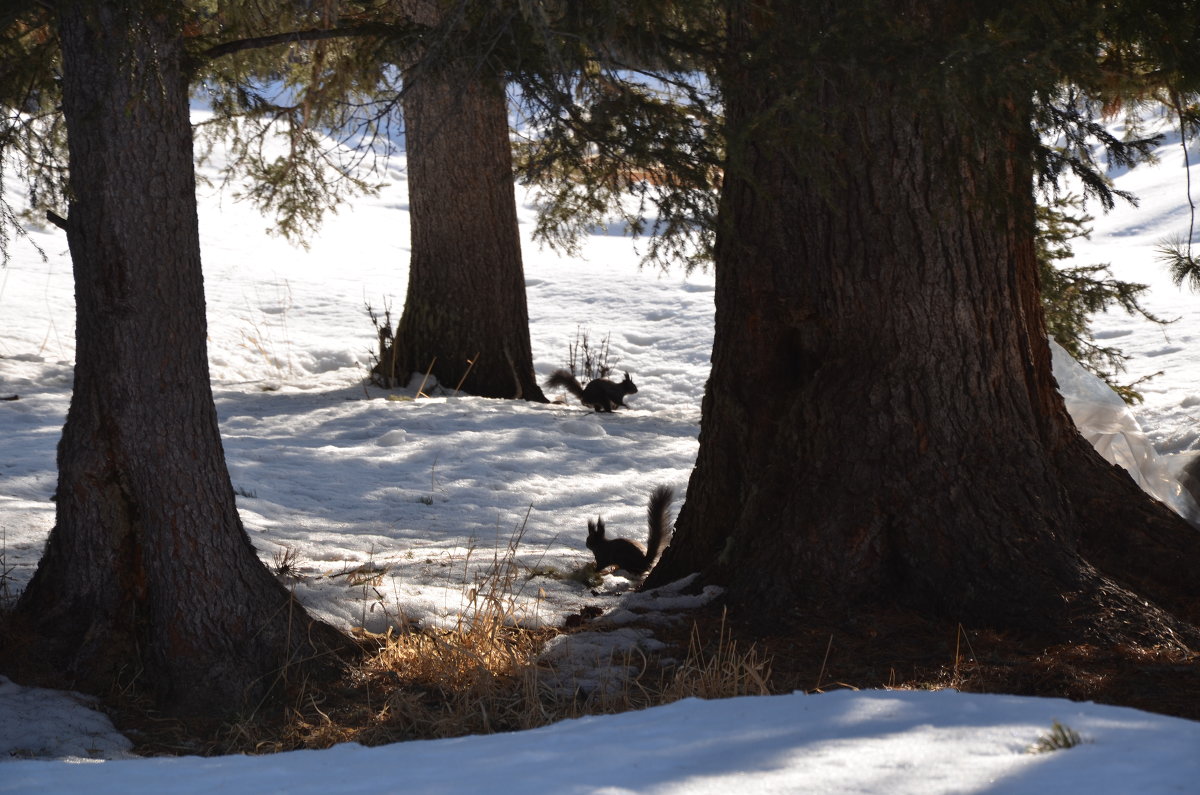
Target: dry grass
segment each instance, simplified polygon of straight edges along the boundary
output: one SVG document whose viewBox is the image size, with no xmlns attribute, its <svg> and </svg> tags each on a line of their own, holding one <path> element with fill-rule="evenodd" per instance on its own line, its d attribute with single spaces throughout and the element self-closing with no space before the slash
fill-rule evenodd
<svg viewBox="0 0 1200 795">
<path fill-rule="evenodd" d="M 369 744 L 528 729 L 587 714 L 610 713 L 668 703 L 686 697 L 712 698 L 846 688 L 959 689 L 965 691 L 1066 697 L 1135 707 L 1194 719 L 1200 716 L 1200 663 L 1195 656 L 1150 649 L 1099 649 L 1085 645 L 1049 646 L 1038 640 L 937 622 L 899 609 L 860 614 L 835 621 L 798 613 L 789 625 L 761 626 L 759 616 L 726 614 L 719 606 L 699 610 L 673 625 L 655 624 L 655 638 L 669 644 L 663 658 L 632 655 L 612 661 L 611 670 L 633 669 L 613 687 L 576 688 L 540 656 L 547 641 L 560 634 L 600 628 L 594 611 L 587 610 L 570 630 L 524 626 L 515 616 L 515 599 L 527 582 L 514 563 L 515 537 L 507 550 L 497 551 L 485 572 L 467 583 L 461 619 L 452 628 L 410 628 L 377 635 L 358 633 L 369 654 L 335 682 L 307 682 L 293 688 L 287 708 L 274 720 L 245 721 L 199 739 L 167 723 L 148 725 L 144 719 L 140 753 L 197 753 L 266 752 L 302 748 L 321 748 L 349 740 Z M 681 656 L 683 661 L 667 662 L 665 655 Z"/>
<path fill-rule="evenodd" d="M 702 636 L 715 637 L 722 622 L 729 624 L 728 634 L 741 642 L 752 640 L 761 653 L 771 656 L 773 692 L 820 692 L 838 688 L 953 689 L 977 693 L 996 693 L 1065 698 L 1124 706 L 1196 720 L 1200 718 L 1200 654 L 1164 648 L 1120 647 L 1102 648 L 1084 643 L 1055 644 L 1053 639 L 974 628 L 896 608 L 857 611 L 853 616 L 824 616 L 820 613 L 799 611 L 785 622 L 764 627 L 758 614 L 732 614 L 726 619 L 712 611 L 696 616 Z"/>
<path fill-rule="evenodd" d="M 128 696 L 107 700 L 116 723 L 138 743 L 137 752 L 145 754 L 268 752 L 300 748 L 321 748 L 349 740 L 371 745 L 397 741 L 527 729 L 586 714 L 609 713 L 661 704 L 691 696 L 705 698 L 850 688 L 958 689 L 969 692 L 1054 696 L 1129 706 L 1194 719 L 1200 718 L 1200 658 L 1176 651 L 1125 648 L 1101 649 L 1083 644 L 1051 646 L 1037 639 L 971 629 L 896 610 L 861 613 L 835 621 L 798 613 L 787 626 L 762 627 L 759 616 L 727 614 L 718 607 L 704 608 L 671 626 L 655 625 L 655 637 L 669 645 L 662 655 L 683 655 L 681 663 L 653 657 L 615 660 L 612 667 L 632 666 L 636 673 L 610 689 L 579 692 L 539 656 L 547 640 L 568 631 L 598 629 L 593 610 L 586 610 L 573 630 L 528 627 L 515 620 L 508 596 L 519 592 L 525 578 L 512 576 L 511 555 L 499 554 L 492 569 L 465 589 L 478 609 L 464 609 L 462 620 L 449 629 L 414 628 L 377 635 L 358 633 L 369 654 L 335 681 L 293 682 L 285 709 L 204 732 L 160 717 Z"/>
<path fill-rule="evenodd" d="M 1028 749 L 1030 753 L 1046 753 L 1073 748 L 1087 741 L 1083 739 L 1079 733 L 1055 720 L 1050 731 L 1040 736 L 1037 742 Z"/>
<path fill-rule="evenodd" d="M 464 603 L 455 625 L 448 628 L 423 628 L 402 619 L 383 636 L 357 629 L 356 636 L 370 653 L 336 683 L 307 682 L 294 690 L 282 721 L 245 720 L 229 726 L 209 746 L 209 752 L 268 752 L 304 748 L 322 748 L 348 740 L 370 745 L 413 739 L 429 739 L 528 729 L 587 714 L 611 713 L 667 703 L 686 697 L 715 698 L 771 692 L 770 665 L 752 644 L 745 650 L 722 629 L 712 643 L 693 631 L 685 660 L 665 666 L 655 659 L 617 661 L 637 671 L 633 676 L 618 679 L 618 686 L 590 692 L 568 681 L 539 655 L 548 641 L 564 630 L 523 625 L 516 608 L 528 582 L 515 558 L 524 530 L 524 523 L 464 587 Z M 478 551 L 471 544 L 467 560 Z"/>
<path fill-rule="evenodd" d="M 282 284 L 276 285 L 278 309 L 273 312 L 263 309 L 264 302 L 256 293 L 254 306 L 246 297 L 246 313 L 241 319 L 247 326 L 239 331 L 242 339 L 241 347 L 254 352 L 271 368 L 279 378 L 289 378 L 294 374 L 290 336 L 288 328 L 288 315 L 293 305 L 292 289 L 285 279 Z M 277 350 L 282 347 L 282 356 Z"/>
<path fill-rule="evenodd" d="M 709 651 L 697 625 L 693 625 L 688 654 L 685 660 L 673 670 L 657 701 L 663 703 L 689 697 L 709 699 L 728 698 L 746 695 L 767 695 L 771 693 L 771 660 L 761 655 L 754 643 L 743 649 L 739 648 L 739 642 L 732 638 L 723 611 L 715 643 Z"/>
<path fill-rule="evenodd" d="M 295 702 L 283 727 L 274 735 L 242 725 L 233 728 L 220 749 L 261 752 L 303 748 L 321 748 L 349 740 L 369 745 L 413 739 L 429 739 L 529 729 L 588 714 L 612 713 L 672 702 L 687 697 L 714 698 L 770 693 L 770 665 L 752 646 L 744 651 L 730 638 L 722 636 L 710 650 L 696 634 L 684 662 L 667 668 L 645 659 L 636 676 L 623 680 L 621 686 L 587 694 L 563 684 L 554 669 L 538 660 L 539 651 L 558 630 L 532 630 L 493 620 L 502 614 L 483 612 L 483 618 L 449 630 L 423 630 L 363 638 L 378 649 L 337 688 L 307 688 Z"/>
</svg>

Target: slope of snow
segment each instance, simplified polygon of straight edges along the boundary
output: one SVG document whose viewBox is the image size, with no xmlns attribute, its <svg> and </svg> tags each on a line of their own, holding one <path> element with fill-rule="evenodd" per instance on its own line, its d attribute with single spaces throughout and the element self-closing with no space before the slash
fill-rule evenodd
<svg viewBox="0 0 1200 795">
<path fill-rule="evenodd" d="M 751 697 L 713 701 L 690 699 L 645 711 L 571 720 L 527 732 L 395 744 L 371 749 L 354 744 L 258 757 L 240 756 L 113 761 L 100 764 L 20 761 L 0 766 L 0 792 L 86 792 L 97 795 L 143 792 L 202 793 L 218 792 L 371 793 L 393 791 L 453 793 L 611 793 L 848 792 L 929 795 L 936 793 L 993 792 L 1181 793 L 1193 791 L 1200 772 L 1200 724 L 1123 708 L 1066 701 L 951 692 L 840 691 L 827 694 Z M 1056 721 L 1079 733 L 1081 745 L 1039 755 L 1029 751 Z"/>
</svg>

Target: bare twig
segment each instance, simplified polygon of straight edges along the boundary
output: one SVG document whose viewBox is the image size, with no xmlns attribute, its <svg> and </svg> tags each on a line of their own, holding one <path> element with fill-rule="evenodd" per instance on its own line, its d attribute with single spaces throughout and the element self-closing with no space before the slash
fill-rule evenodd
<svg viewBox="0 0 1200 795">
<path fill-rule="evenodd" d="M 424 388 L 429 378 L 437 358 L 436 355 L 432 360 L 417 391 L 417 397 L 423 396 L 430 397 L 424 393 Z"/>
<path fill-rule="evenodd" d="M 474 358 L 468 360 L 469 365 L 457 384 L 455 388 L 455 395 L 457 395 L 462 385 L 469 375 L 474 365 L 479 359 L 480 354 L 478 351 Z"/>
</svg>

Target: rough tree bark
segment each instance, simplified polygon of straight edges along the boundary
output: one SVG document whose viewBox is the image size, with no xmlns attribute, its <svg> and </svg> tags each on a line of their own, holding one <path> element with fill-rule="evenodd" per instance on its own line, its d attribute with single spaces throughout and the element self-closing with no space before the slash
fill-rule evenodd
<svg viewBox="0 0 1200 795">
<path fill-rule="evenodd" d="M 25 652 L 73 677 L 77 686 L 97 691 L 136 680 L 167 712 L 193 716 L 226 715 L 258 702 L 291 671 L 346 645 L 346 638 L 328 626 L 314 622 L 260 562 L 240 522 L 226 465 L 210 386 L 185 58 L 178 19 L 166 4 L 65 1 L 60 5 L 58 26 L 62 44 L 64 112 L 68 130 L 72 200 L 66 226 L 76 282 L 76 362 L 73 396 L 58 452 L 57 520 L 35 575 L 18 602 L 17 617 L 30 623 L 36 643 Z"/>
<path fill-rule="evenodd" d="M 1076 432 L 1055 389 L 1037 290 L 1032 197 L 1021 101 L 997 107 L 993 124 L 974 123 L 965 101 L 917 102 L 895 68 L 866 73 L 846 62 L 819 74 L 758 70 L 769 58 L 735 60 L 724 85 L 731 140 L 716 253 L 716 324 L 711 377 L 705 394 L 699 453 L 672 545 L 651 577 L 650 586 L 700 569 L 728 583 L 732 602 L 749 606 L 768 619 L 800 612 L 899 603 L 970 626 L 987 625 L 1043 632 L 1062 639 L 1167 642 L 1200 637 L 1191 625 L 1144 601 L 1133 589 L 1195 621 L 1200 590 L 1184 568 L 1200 558 L 1200 535 L 1102 460 Z M 734 36 L 755 37 L 769 24 L 779 46 L 795 48 L 803 30 L 819 30 L 834 3 L 737 4 L 732 17 Z"/>
<path fill-rule="evenodd" d="M 425 372 L 433 362 L 433 373 L 441 384 L 454 388 L 466 374 L 461 389 L 475 395 L 546 402 L 533 370 L 527 304 L 514 192 L 506 97 L 503 82 L 474 63 L 421 64 L 404 91 L 403 106 L 406 123 L 409 200 L 412 235 L 408 287 L 404 310 L 396 332 L 394 362 L 381 362 L 405 381 L 408 374 Z"/>
</svg>

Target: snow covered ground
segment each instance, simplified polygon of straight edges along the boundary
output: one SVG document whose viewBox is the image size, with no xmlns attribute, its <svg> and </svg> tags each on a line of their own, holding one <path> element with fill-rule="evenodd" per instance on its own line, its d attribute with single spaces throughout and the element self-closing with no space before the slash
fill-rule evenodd
<svg viewBox="0 0 1200 795">
<path fill-rule="evenodd" d="M 380 630 L 401 617 L 445 624 L 461 613 L 480 569 L 520 531 L 521 603 L 525 620 L 556 622 L 585 604 L 617 605 L 619 599 L 561 577 L 591 560 L 583 544 L 587 517 L 601 513 L 617 535 L 643 539 L 645 499 L 654 484 L 672 484 L 682 496 L 693 461 L 712 336 L 712 275 L 640 271 L 631 241 L 596 229 L 580 260 L 525 246 L 534 363 L 541 377 L 563 364 L 578 328 L 611 338 L 612 354 L 640 387 L 628 410 L 601 417 L 573 404 L 543 406 L 449 395 L 400 401 L 363 382 L 374 337 L 364 306 L 402 308 L 409 234 L 403 160 L 392 163 L 387 189 L 332 216 L 306 252 L 264 233 L 269 221 L 212 188 L 201 191 L 200 210 L 213 384 L 229 465 L 244 522 L 267 565 L 289 550 L 298 556 L 297 594 L 314 612 L 340 625 Z M 1037 792 L 1185 792 L 1200 782 L 1200 725 L 1129 710 L 1056 700 L 938 693 L 873 692 L 681 703 L 640 713 L 574 721 L 522 734 L 245 758 L 110 761 L 100 764 L 18 760 L 0 765 L 0 792 L 222 791 L 682 791 Z M 32 231 L 49 261 L 18 240 L 0 281 L 0 395 L 21 398 L 0 403 L 0 596 L 17 593 L 30 578 L 54 519 L 55 449 L 69 400 L 73 354 L 73 289 L 64 237 L 53 227 Z M 1131 354 L 1129 380 L 1162 371 L 1141 388 L 1147 399 L 1137 415 L 1161 454 L 1200 451 L 1200 298 L 1172 286 L 1153 252 L 1163 238 L 1187 233 L 1187 198 L 1178 138 L 1163 145 L 1160 164 L 1117 175 L 1118 186 L 1139 194 L 1143 205 L 1098 217 L 1092 240 L 1075 244 L 1079 263 L 1110 262 L 1117 277 L 1152 284 L 1147 309 L 1178 321 L 1165 329 L 1119 313 L 1096 319 L 1098 336 Z M 128 745 L 72 697 L 31 690 L 0 679 L 0 760 L 14 754 L 52 759 L 119 758 Z M 1058 719 L 1090 741 L 1060 753 L 1032 755 L 1025 751 Z M 532 197 L 519 193 L 522 228 L 533 227 Z M 617 592 L 627 584 L 610 576 L 605 588 Z"/>
<path fill-rule="evenodd" d="M 78 763 L 27 761 L 0 763 L 0 792 L 124 795 L 131 792 L 240 793 L 598 793 L 714 794 L 743 793 L 885 793 L 889 795 L 944 793 L 1193 793 L 1200 778 L 1200 723 L 1115 707 L 1066 701 L 951 692 L 839 691 L 826 694 L 753 697 L 713 701 L 691 699 L 645 711 L 573 720 L 526 732 L 396 744 L 369 749 L 355 744 L 257 757 L 178 758 Z M 1029 749 L 1057 721 L 1079 733 L 1083 743 L 1065 750 L 1034 754 Z"/>
</svg>

